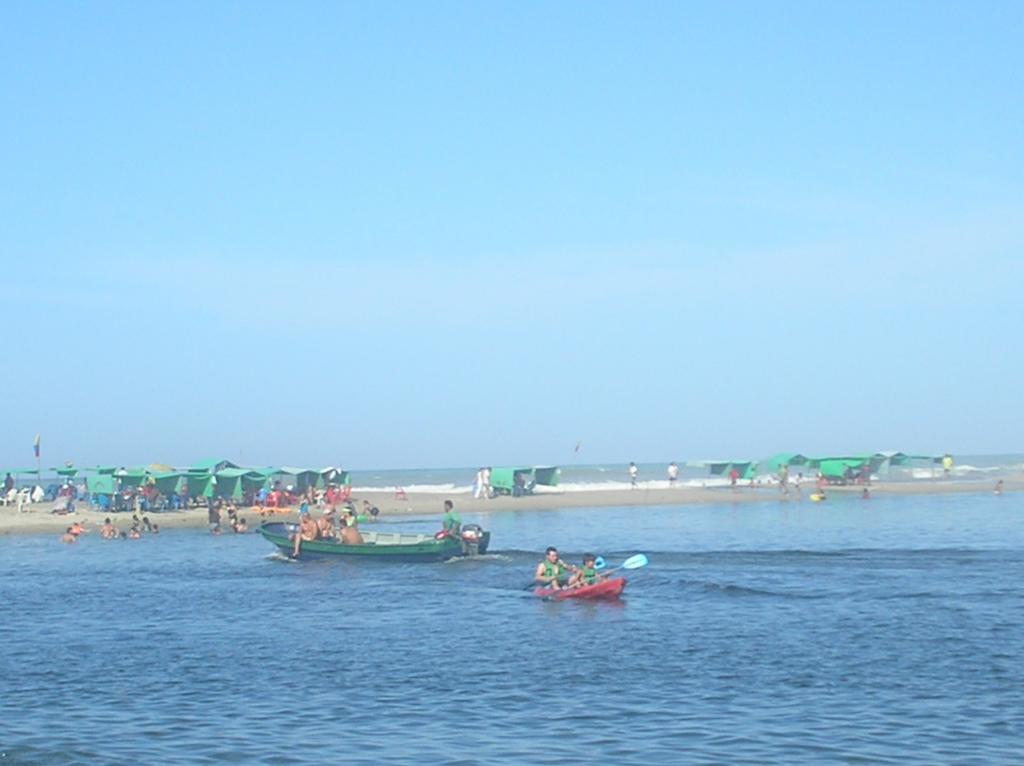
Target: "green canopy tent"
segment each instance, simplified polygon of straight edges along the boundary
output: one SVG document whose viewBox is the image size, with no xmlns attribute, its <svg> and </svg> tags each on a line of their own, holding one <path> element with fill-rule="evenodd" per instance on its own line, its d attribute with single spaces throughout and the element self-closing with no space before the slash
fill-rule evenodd
<svg viewBox="0 0 1024 766">
<path fill-rule="evenodd" d="M 320 470 L 317 486 L 322 487 L 332 484 L 343 486 L 351 485 L 351 478 L 350 473 L 339 468 L 331 467 L 327 467 Z"/>
<path fill-rule="evenodd" d="M 282 466 L 274 473 L 274 478 L 281 477 L 282 482 L 286 484 L 290 483 L 293 488 L 292 491 L 300 493 L 305 491 L 308 487 L 316 487 L 321 474 L 314 469 L 286 466 Z"/>
<path fill-rule="evenodd" d="M 147 483 L 150 476 L 149 472 L 141 468 L 121 468 L 114 472 L 114 476 L 118 479 L 120 487 L 132 487 L 136 488 L 141 487 Z"/>
<path fill-rule="evenodd" d="M 215 472 L 216 484 L 212 494 L 216 497 L 226 499 L 231 499 L 237 502 L 242 501 L 246 491 L 264 485 L 267 478 L 259 471 L 243 468 L 226 468 Z M 252 480 L 247 484 L 246 479 Z"/>
<path fill-rule="evenodd" d="M 166 497 L 178 494 L 181 491 L 186 475 L 180 472 L 173 471 L 169 472 L 154 473 L 151 476 L 158 492 Z"/>
<path fill-rule="evenodd" d="M 496 467 L 491 469 L 490 481 L 492 490 L 496 495 L 510 495 L 517 492 L 516 487 L 524 488 L 530 486 L 533 481 L 533 467 Z"/>
<path fill-rule="evenodd" d="M 50 470 L 55 472 L 56 475 L 69 478 L 76 477 L 79 471 L 79 469 L 72 467 L 52 467 Z"/>
<path fill-rule="evenodd" d="M 802 466 L 807 462 L 807 458 L 801 454 L 797 453 L 778 453 L 765 460 L 759 461 L 758 465 L 758 469 L 769 473 L 779 473 L 783 466 Z"/>
<path fill-rule="evenodd" d="M 533 469 L 534 480 L 537 485 L 550 486 L 556 486 L 559 484 L 561 472 L 559 467 L 555 466 L 538 466 Z"/>
<path fill-rule="evenodd" d="M 743 480 L 749 480 L 754 478 L 757 468 L 757 463 L 753 461 L 737 461 L 713 461 L 705 462 L 704 465 L 709 469 L 710 475 L 717 476 L 728 476 L 734 468 L 737 471 L 739 478 Z"/>
<path fill-rule="evenodd" d="M 188 473 L 203 473 L 214 474 L 228 468 L 236 469 L 241 467 L 236 464 L 226 459 L 211 459 L 200 461 L 188 467 Z"/>
</svg>

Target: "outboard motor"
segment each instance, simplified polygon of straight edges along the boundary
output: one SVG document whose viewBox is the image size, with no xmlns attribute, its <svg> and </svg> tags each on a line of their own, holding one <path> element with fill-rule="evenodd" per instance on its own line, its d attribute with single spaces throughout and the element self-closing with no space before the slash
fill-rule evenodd
<svg viewBox="0 0 1024 766">
<path fill-rule="evenodd" d="M 476 524 L 466 524 L 461 529 L 460 538 L 464 555 L 471 556 L 479 555 L 481 546 L 486 547 L 485 538 L 485 533 L 482 527 Z"/>
</svg>

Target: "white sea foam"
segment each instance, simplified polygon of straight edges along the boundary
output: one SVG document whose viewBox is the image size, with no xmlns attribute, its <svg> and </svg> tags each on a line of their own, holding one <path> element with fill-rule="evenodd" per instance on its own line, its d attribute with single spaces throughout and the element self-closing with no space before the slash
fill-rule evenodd
<svg viewBox="0 0 1024 766">
<path fill-rule="evenodd" d="M 453 483 L 445 483 L 443 484 L 424 484 L 402 485 L 401 489 L 408 493 L 435 494 L 465 494 L 472 493 L 472 485 L 457 485 Z M 396 491 L 396 484 L 384 486 L 353 486 L 352 493 L 391 492 Z"/>
</svg>

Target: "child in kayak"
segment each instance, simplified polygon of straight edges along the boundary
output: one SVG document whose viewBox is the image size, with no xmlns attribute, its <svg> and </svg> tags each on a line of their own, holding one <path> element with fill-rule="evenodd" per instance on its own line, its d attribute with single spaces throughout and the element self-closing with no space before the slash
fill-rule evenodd
<svg viewBox="0 0 1024 766">
<path fill-rule="evenodd" d="M 596 568 L 596 558 L 594 554 L 590 553 L 586 553 L 583 557 L 582 567 L 577 569 L 569 581 L 568 588 L 576 588 L 586 586 L 593 585 L 606 579 Z"/>
</svg>

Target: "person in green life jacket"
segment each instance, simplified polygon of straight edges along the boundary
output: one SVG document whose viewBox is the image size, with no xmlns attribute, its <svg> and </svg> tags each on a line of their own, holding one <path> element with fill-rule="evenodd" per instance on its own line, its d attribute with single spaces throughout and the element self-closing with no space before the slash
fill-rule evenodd
<svg viewBox="0 0 1024 766">
<path fill-rule="evenodd" d="M 442 530 L 455 538 L 459 535 L 461 527 L 461 516 L 454 509 L 453 502 L 445 499 L 444 506 L 445 511 L 442 520 Z"/>
<path fill-rule="evenodd" d="M 570 579 L 568 586 L 571 588 L 593 585 L 606 579 L 596 568 L 596 558 L 594 554 L 590 553 L 586 553 L 583 557 L 582 567 L 576 570 L 574 575 Z"/>
<path fill-rule="evenodd" d="M 554 590 L 558 590 L 563 587 L 559 582 L 559 578 L 564 576 L 568 571 L 576 569 L 560 559 L 558 551 L 555 547 L 547 547 L 544 559 L 537 566 L 535 573 L 535 580 L 538 584 L 549 587 Z"/>
</svg>

